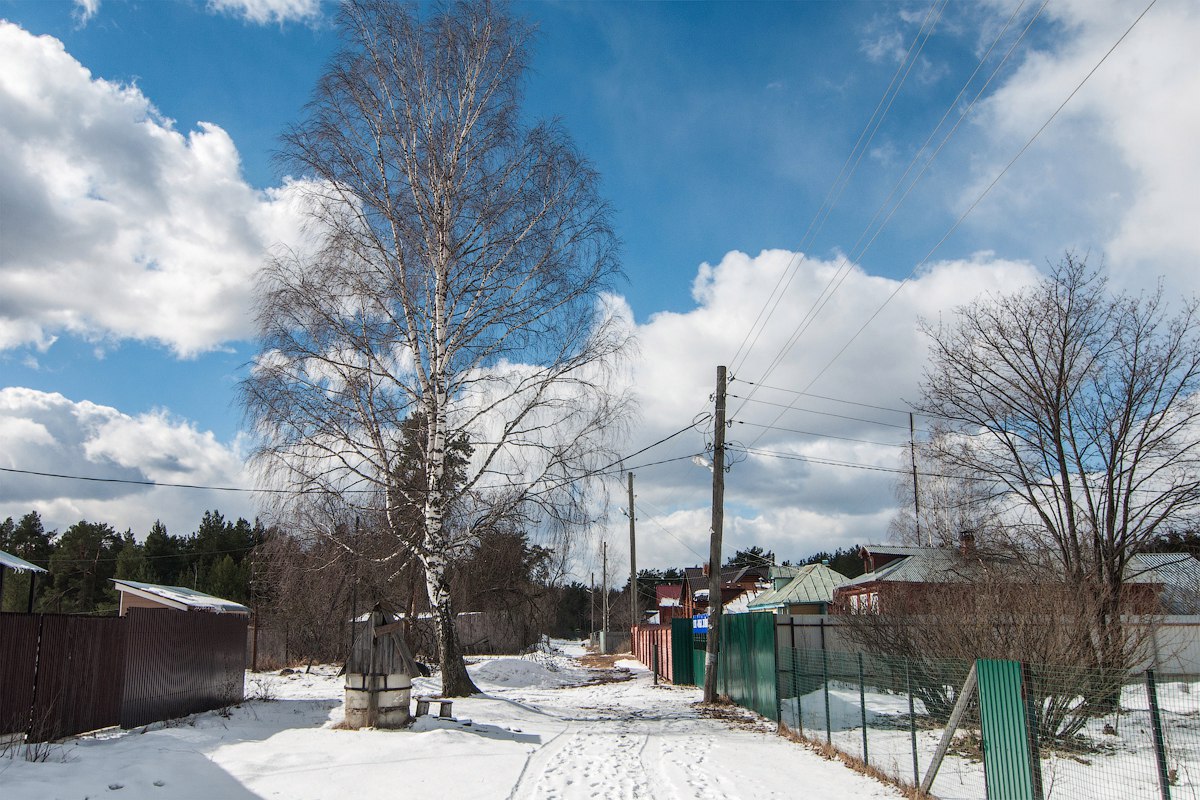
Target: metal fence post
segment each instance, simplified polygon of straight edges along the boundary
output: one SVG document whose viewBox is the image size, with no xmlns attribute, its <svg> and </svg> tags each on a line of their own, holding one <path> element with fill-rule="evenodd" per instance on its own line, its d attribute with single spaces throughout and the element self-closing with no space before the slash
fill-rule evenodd
<svg viewBox="0 0 1200 800">
<path fill-rule="evenodd" d="M 1162 800 L 1171 800 L 1170 787 L 1170 777 L 1166 757 L 1165 743 L 1162 726 L 1153 669 L 1145 672 L 1148 699 L 1151 717 L 1151 723 L 1160 790 Z"/>
<path fill-rule="evenodd" d="M 826 744 L 833 744 L 833 722 L 829 717 L 829 651 L 821 647 L 821 678 L 826 696 Z M 821 638 L 824 639 L 824 620 L 821 620 Z"/>
<path fill-rule="evenodd" d="M 659 644 L 657 640 L 652 643 L 653 651 L 653 681 L 654 685 L 658 685 L 659 673 Z"/>
<path fill-rule="evenodd" d="M 910 660 L 905 658 L 905 678 L 908 700 L 912 757 L 914 779 L 913 786 L 919 786 L 920 780 L 917 746 L 917 739 L 915 717 L 915 709 L 911 678 L 911 667 Z"/>
<path fill-rule="evenodd" d="M 774 668 L 775 697 L 776 717 L 777 725 L 782 722 L 782 693 L 779 686 L 781 673 L 780 668 L 778 637 L 778 626 L 773 620 L 771 630 L 773 648 Z"/>
<path fill-rule="evenodd" d="M 797 655 L 797 651 L 794 645 L 794 627 L 792 628 L 793 642 L 793 646 L 790 651 L 791 673 L 791 689 L 796 701 L 796 718 L 797 730 L 802 734 L 804 729 L 802 703 L 800 690 L 801 686 L 798 671 L 799 665 Z"/>
<path fill-rule="evenodd" d="M 867 718 L 865 699 L 865 681 L 864 660 L 862 652 L 858 653 L 858 667 L 860 687 L 860 701 L 863 747 L 863 759 L 864 763 L 869 765 Z"/>
</svg>

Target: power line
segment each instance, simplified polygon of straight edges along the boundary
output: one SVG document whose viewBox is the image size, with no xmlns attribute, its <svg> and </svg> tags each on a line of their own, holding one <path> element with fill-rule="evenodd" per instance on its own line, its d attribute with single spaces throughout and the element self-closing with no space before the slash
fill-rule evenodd
<svg viewBox="0 0 1200 800">
<path fill-rule="evenodd" d="M 307 494 L 322 491 L 313 489 L 257 488 L 167 482 L 139 479 L 90 476 L 48 472 L 10 467 L 0 467 L 1 472 L 64 480 L 142 486 L 157 488 L 174 488 L 242 493 L 279 494 Z M 572 479 L 568 483 L 603 474 L 614 474 L 606 472 L 612 467 L 662 444 L 685 432 L 694 428 L 697 423 L 693 423 L 661 439 L 607 465 Z M 674 459 L 642 465 L 637 469 L 692 457 L 688 455 Z M 343 489 L 342 492 L 376 492 L 377 488 L 367 489 Z"/>
<path fill-rule="evenodd" d="M 732 420 L 738 424 L 748 425 L 753 427 L 811 436 L 826 439 L 830 439 L 888 447 L 909 448 L 909 443 L 896 443 L 880 442 L 856 438 L 775 426 L 764 425 L 740 420 Z"/>
<path fill-rule="evenodd" d="M 796 406 L 792 404 L 777 403 L 733 394 L 728 394 L 729 397 L 741 399 L 746 403 L 753 403 L 780 408 L 786 412 L 787 410 L 809 413 L 888 427 L 907 431 L 909 426 L 882 421 L 840 414 Z M 773 422 L 772 425 L 760 427 L 769 428 L 773 427 Z M 776 416 L 776 421 L 783 415 Z M 930 433 L 926 429 L 921 432 Z"/>
<path fill-rule="evenodd" d="M 901 414 L 910 414 L 923 417 L 941 419 L 952 419 L 951 417 L 918 411 L 911 408 L 899 408 L 891 406 L 885 406 L 844 399 L 800 390 L 770 385 L 735 377 L 729 381 L 744 383 L 773 391 L 777 391 L 839 403 Z"/>
<path fill-rule="evenodd" d="M 966 218 L 990 193 L 1016 162 L 1031 146 L 1136 26 L 1158 0 L 1152 0 L 1038 129 L 1012 157 L 993 179 L 955 221 L 947 231 L 930 249 L 895 289 L 809 382 L 804 391 L 812 387 L 846 351 L 899 293 L 960 226 Z M 763 377 L 767 377 L 780 361 L 778 357 Z M 794 345 L 794 341 L 785 346 L 784 354 Z"/>
<path fill-rule="evenodd" d="M 655 519 L 655 516 L 649 516 L 650 521 L 658 527 L 669 536 L 693 554 L 703 562 L 707 557 L 700 554 Z M 653 504 L 639 498 L 638 502 L 643 505 L 649 507 L 652 511 L 657 507 Z M 661 509 L 657 509 L 660 515 L 667 516 L 666 512 Z"/>
<path fill-rule="evenodd" d="M 729 448 L 740 450 L 748 454 L 817 464 L 891 473 L 909 474 L 907 469 L 890 468 L 853 462 L 822 458 L 805 456 L 797 454 L 785 453 L 757 448 L 740 446 L 731 444 Z"/>
<path fill-rule="evenodd" d="M 762 377 L 767 377 L 778 367 L 838 291 L 853 270 L 854 263 L 862 258 L 882 232 L 968 115 L 1042 12 L 1048 0 L 1044 0 L 1040 7 L 997 65 L 950 130 L 944 137 L 877 227 L 876 222 L 900 189 L 947 118 L 1015 19 L 1024 4 L 1023 0 L 1013 12 L 955 98 L 950 104 L 921 147 L 916 151 L 903 174 L 877 209 L 862 233 L 839 264 L 837 269 L 768 366 Z M 871 234 L 873 225 L 876 231 Z"/>
<path fill-rule="evenodd" d="M 145 480 L 88 476 L 54 473 L 7 467 L 0 467 L 1 472 L 59 479 L 92 482 L 148 486 L 152 487 L 194 489 L 216 491 L 252 493 L 302 493 L 306 490 L 280 489 L 257 489 L 242 487 L 218 486 L 164 482 Z"/>
<path fill-rule="evenodd" d="M 947 0 L 942 0 L 940 8 L 938 0 L 934 0 L 892 78 L 851 150 L 801 239 L 799 250 L 782 273 L 730 362 L 732 370 L 738 369 L 748 356 L 777 310 L 783 297 L 798 273 L 799 266 L 806 258 L 805 253 L 812 241 L 824 226 L 845 189 L 852 179 L 895 100 L 929 39 L 947 4 Z M 746 357 L 738 361 L 744 350 Z"/>
</svg>

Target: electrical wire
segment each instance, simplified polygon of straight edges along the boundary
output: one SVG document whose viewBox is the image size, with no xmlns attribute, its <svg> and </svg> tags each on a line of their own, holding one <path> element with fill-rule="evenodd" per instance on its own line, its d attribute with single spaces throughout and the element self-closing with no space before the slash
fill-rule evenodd
<svg viewBox="0 0 1200 800">
<path fill-rule="evenodd" d="M 811 436 L 826 439 L 830 439 L 888 447 L 902 448 L 907 449 L 911 445 L 907 442 L 897 443 L 881 442 L 856 438 L 775 426 L 769 426 L 741 420 L 730 420 L 734 423 L 753 427 Z"/>
<path fill-rule="evenodd" d="M 802 393 L 811 388 L 847 350 L 890 303 L 960 226 L 969 214 L 983 201 L 1017 161 L 1033 144 L 1144 17 L 1158 0 L 1152 0 L 1052 113 L 1005 165 L 988 185 L 962 213 L 945 233 L 916 264 L 910 272 L 846 342 L 806 385 Z M 770 374 L 773 367 L 764 374 L 763 379 Z M 775 420 L 782 416 L 782 411 Z M 757 443 L 757 438 L 750 445 Z"/>
<path fill-rule="evenodd" d="M 703 561 L 707 558 L 696 551 L 685 542 L 660 523 L 652 516 L 648 519 L 682 546 Z M 647 501 L 638 499 L 636 502 L 649 507 L 652 511 L 658 507 Z M 669 516 L 662 509 L 658 509 L 658 514 L 662 516 Z"/>
<path fill-rule="evenodd" d="M 763 373 L 764 380 L 779 366 L 831 300 L 853 270 L 854 264 L 861 260 L 883 231 L 920 180 L 972 110 L 1044 9 L 1048 0 L 1044 1 L 975 95 L 966 109 L 962 111 L 954 125 L 927 159 L 920 170 L 877 226 L 876 222 L 895 196 L 973 80 L 1014 21 L 1024 4 L 1023 0 L 1014 10 L 957 95 L 911 160 L 903 174 L 877 209 L 862 233 L 841 261 L 837 269 Z M 876 231 L 871 234 L 873 225 Z"/>
<path fill-rule="evenodd" d="M 258 488 L 167 482 L 139 479 L 89 476 L 31 470 L 12 467 L 0 467 L 0 472 L 64 480 L 142 486 L 158 488 L 172 488 L 243 493 L 276 494 L 308 494 L 320 491 L 308 489 Z M 607 470 L 635 456 L 644 453 L 696 427 L 697 421 L 663 438 L 601 468 L 588 472 L 560 485 L 564 485 L 598 475 L 616 474 Z M 689 455 L 672 459 L 640 465 L 638 469 L 693 457 Z M 376 488 L 367 489 L 347 489 L 342 491 L 351 492 L 375 492 Z M 623 468 L 620 473 L 632 468 Z"/>
<path fill-rule="evenodd" d="M 934 0 L 927 12 L 905 55 L 859 136 L 847 158 L 800 241 L 799 251 L 785 268 L 741 343 L 730 364 L 735 371 L 746 360 L 738 361 L 744 350 L 746 359 L 776 311 L 806 257 L 805 252 L 822 229 L 869 148 L 873 140 L 942 15 L 947 3 Z"/>
<path fill-rule="evenodd" d="M 730 394 L 726 396 L 758 404 L 780 408 L 784 410 L 773 420 L 771 425 L 762 427 L 772 428 L 785 411 L 797 411 L 883 426 L 907 431 L 909 426 L 899 424 L 859 417 L 834 413 L 796 406 L 792 404 L 785 404 L 745 397 L 738 395 Z M 930 433 L 927 429 L 921 429 L 921 432 Z"/>
</svg>

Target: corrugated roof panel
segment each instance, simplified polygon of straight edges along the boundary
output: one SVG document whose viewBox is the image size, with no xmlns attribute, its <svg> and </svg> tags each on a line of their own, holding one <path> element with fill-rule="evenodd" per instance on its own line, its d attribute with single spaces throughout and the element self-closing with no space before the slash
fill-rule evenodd
<svg viewBox="0 0 1200 800">
<path fill-rule="evenodd" d="M 119 589 L 123 586 L 129 587 L 192 608 L 223 612 L 249 613 L 250 609 L 244 605 L 217 597 L 185 587 L 158 585 L 120 579 L 112 579 Z"/>
<path fill-rule="evenodd" d="M 45 574 L 46 570 L 38 566 L 16 556 L 0 550 L 0 567 L 11 569 L 18 572 L 41 572 Z"/>
</svg>

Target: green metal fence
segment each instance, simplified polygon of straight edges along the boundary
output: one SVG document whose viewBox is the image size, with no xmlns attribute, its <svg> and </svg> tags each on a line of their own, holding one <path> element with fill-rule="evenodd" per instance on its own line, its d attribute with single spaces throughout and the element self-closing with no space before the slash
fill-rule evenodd
<svg viewBox="0 0 1200 800">
<path fill-rule="evenodd" d="M 908 658 L 776 645 L 775 618 L 764 613 L 723 616 L 718 681 L 721 694 L 813 740 L 826 742 L 907 785 L 921 786 L 945 738 L 945 753 L 929 788 L 932 796 L 946 800 L 1200 800 L 1200 678 L 1185 676 L 1101 671 L 1078 667 L 929 658 Z M 691 619 L 673 620 L 672 643 L 676 684 L 703 684 L 706 635 L 693 632 Z M 968 674 L 978 678 L 978 689 L 959 702 Z M 943 736 L 957 705 L 962 715 L 950 738 Z"/>
<path fill-rule="evenodd" d="M 1200 797 L 1200 681 L 1143 673 L 1117 676 L 1079 668 L 982 661 L 977 663 L 980 690 L 963 706 L 965 710 L 930 789 L 934 797 L 949 799 L 1177 800 Z M 908 785 L 920 786 L 933 760 L 972 662 L 931 658 L 909 659 L 783 647 L 779 648 L 779 721 L 813 740 L 825 741 Z"/>
<path fill-rule="evenodd" d="M 778 714 L 776 675 L 775 622 L 773 615 L 758 613 L 723 616 L 719 627 L 721 640 L 718 676 L 719 693 L 727 696 L 736 703 L 769 718 L 776 719 Z"/>
<path fill-rule="evenodd" d="M 671 620 L 671 634 L 673 681 L 676 685 L 694 685 L 696 681 L 693 667 L 692 620 L 688 618 L 677 618 Z"/>
</svg>

